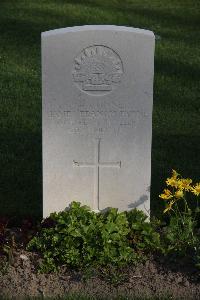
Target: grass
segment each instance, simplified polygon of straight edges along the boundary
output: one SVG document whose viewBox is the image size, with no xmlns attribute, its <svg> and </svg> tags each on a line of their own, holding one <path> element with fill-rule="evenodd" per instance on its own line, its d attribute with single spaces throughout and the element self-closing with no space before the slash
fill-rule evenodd
<svg viewBox="0 0 200 300">
<path fill-rule="evenodd" d="M 200 24 L 200 2 L 195 0 L 106 0 L 43 0 L 39 1 L 29 0 L 1 0 L 0 5 L 0 135 L 1 142 L 0 151 L 0 215 L 7 215 L 16 218 L 26 217 L 30 215 L 36 218 L 42 217 L 42 168 L 41 145 L 41 87 L 40 36 L 41 32 L 62 27 L 89 24 L 110 24 L 130 26 L 149 29 L 155 32 L 158 38 L 156 42 L 155 62 L 154 99 L 152 156 L 152 177 L 151 200 L 152 211 L 157 215 L 161 206 L 158 195 L 163 187 L 163 181 L 173 167 L 181 172 L 183 176 L 199 180 L 200 156 L 200 111 L 199 98 L 200 52 L 199 48 L 200 38 L 199 32 Z"/>
</svg>

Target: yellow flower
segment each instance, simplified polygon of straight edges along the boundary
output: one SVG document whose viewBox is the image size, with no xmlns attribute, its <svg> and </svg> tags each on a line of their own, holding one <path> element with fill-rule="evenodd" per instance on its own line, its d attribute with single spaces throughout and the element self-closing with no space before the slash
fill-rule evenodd
<svg viewBox="0 0 200 300">
<path fill-rule="evenodd" d="M 164 189 L 164 193 L 158 196 L 161 198 L 165 200 L 169 199 L 173 197 L 171 191 L 167 189 Z"/>
<path fill-rule="evenodd" d="M 172 205 L 176 202 L 172 200 L 168 205 L 163 212 L 164 213 L 165 213 L 170 210 L 172 209 Z"/>
<path fill-rule="evenodd" d="M 172 178 L 176 179 L 180 174 L 176 172 L 177 171 L 172 169 Z"/>
<path fill-rule="evenodd" d="M 196 185 L 191 188 L 192 193 L 193 193 L 197 196 L 199 196 L 200 192 L 200 183 L 197 183 Z"/>
<path fill-rule="evenodd" d="M 183 190 L 183 189 L 187 191 L 191 190 L 191 188 L 190 184 L 192 183 L 192 179 L 188 179 L 190 178 L 186 179 L 179 179 L 178 182 L 178 188 Z"/>
<path fill-rule="evenodd" d="M 178 187 L 178 183 L 177 179 L 172 177 L 173 178 L 167 178 L 166 183 L 167 185 L 177 188 Z"/>
<path fill-rule="evenodd" d="M 175 193 L 175 197 L 178 198 L 183 198 L 184 194 L 183 195 L 183 190 L 177 190 Z"/>
</svg>

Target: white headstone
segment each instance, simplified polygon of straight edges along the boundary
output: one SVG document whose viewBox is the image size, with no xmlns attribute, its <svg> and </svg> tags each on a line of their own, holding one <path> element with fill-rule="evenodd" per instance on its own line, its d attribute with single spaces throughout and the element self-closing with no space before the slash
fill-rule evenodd
<svg viewBox="0 0 200 300">
<path fill-rule="evenodd" d="M 154 52 L 154 35 L 151 31 L 126 27 L 97 25 L 59 29 L 42 33 L 42 70 L 43 92 L 43 213 L 44 217 L 48 216 L 51 212 L 63 210 L 74 200 L 90 206 L 94 210 L 101 210 L 108 207 L 117 207 L 121 211 L 136 208 L 148 211 L 150 207 L 151 144 L 152 128 L 153 82 Z"/>
</svg>

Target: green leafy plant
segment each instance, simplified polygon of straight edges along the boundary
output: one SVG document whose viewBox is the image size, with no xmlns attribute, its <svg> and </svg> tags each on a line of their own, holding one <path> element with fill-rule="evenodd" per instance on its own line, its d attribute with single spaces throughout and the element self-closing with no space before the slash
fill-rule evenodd
<svg viewBox="0 0 200 300">
<path fill-rule="evenodd" d="M 153 222 L 147 222 L 147 217 L 143 212 L 136 209 L 127 212 L 127 218 L 129 223 L 130 231 L 128 237 L 130 243 L 133 248 L 138 254 L 141 253 L 143 258 L 145 254 L 160 251 L 161 251 L 160 234 L 156 231 L 156 227 Z"/>
<path fill-rule="evenodd" d="M 127 238 L 130 229 L 125 213 L 119 213 L 116 209 L 112 208 L 103 213 L 96 213 L 92 211 L 86 206 L 82 206 L 77 202 L 72 202 L 69 210 L 57 213 L 52 213 L 48 219 L 44 220 L 40 232 L 29 242 L 28 247 L 29 250 L 36 250 L 40 252 L 43 257 L 43 263 L 39 269 L 43 272 L 56 271 L 59 265 L 67 265 L 73 267 L 82 267 L 94 264 L 98 265 L 106 265 L 110 263 L 118 266 L 129 262 L 135 258 L 134 253 L 129 244 Z"/>
</svg>

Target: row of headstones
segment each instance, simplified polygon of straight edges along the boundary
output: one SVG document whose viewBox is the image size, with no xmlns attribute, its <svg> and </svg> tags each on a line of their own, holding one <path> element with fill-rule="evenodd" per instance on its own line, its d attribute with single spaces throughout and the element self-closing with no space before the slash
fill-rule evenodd
<svg viewBox="0 0 200 300">
<path fill-rule="evenodd" d="M 136 208 L 149 212 L 150 206 L 151 143 L 152 129 L 153 84 L 154 50 L 154 35 L 151 31 L 126 27 L 110 26 L 98 26 L 87 26 L 59 29 L 42 33 L 42 65 L 43 97 L 43 214 L 45 218 L 50 212 L 64 210 L 70 202 L 75 200 L 88 205 L 97 212 L 107 207 L 117 207 L 121 211 Z"/>
</svg>

